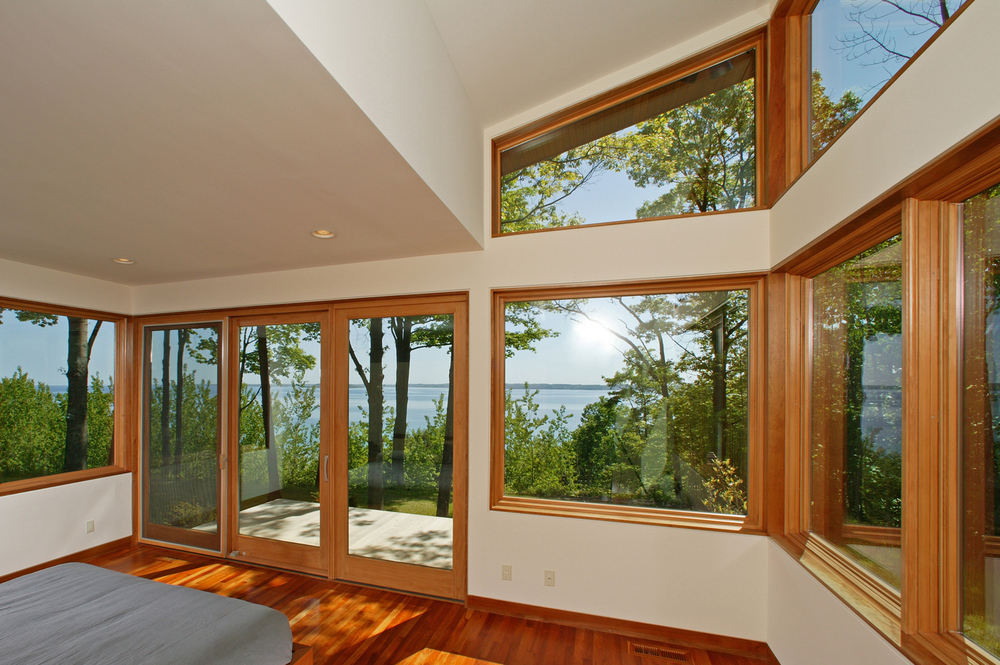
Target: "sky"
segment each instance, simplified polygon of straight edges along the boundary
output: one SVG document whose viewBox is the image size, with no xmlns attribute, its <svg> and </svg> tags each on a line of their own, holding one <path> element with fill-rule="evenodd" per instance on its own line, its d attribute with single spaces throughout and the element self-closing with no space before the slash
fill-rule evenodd
<svg viewBox="0 0 1000 665">
<path fill-rule="evenodd" d="M 881 58 L 874 55 L 853 59 L 843 48 L 842 39 L 860 33 L 860 26 L 848 18 L 860 7 L 864 8 L 877 6 L 878 15 L 885 18 L 874 23 L 875 30 L 884 30 L 882 41 L 892 40 L 898 52 L 912 55 L 935 31 L 924 29 L 928 24 L 898 11 L 888 12 L 886 4 L 871 0 L 821 0 L 812 15 L 812 67 L 821 73 L 828 96 L 836 102 L 847 90 L 853 90 L 866 103 L 906 61 L 893 59 L 884 64 L 871 64 Z M 962 0 L 949 0 L 947 5 L 952 12 L 962 4 Z M 930 5 L 929 0 L 920 0 L 916 5 Z M 871 28 L 873 24 L 865 21 L 866 26 Z"/>
<path fill-rule="evenodd" d="M 543 327 L 560 333 L 558 337 L 550 337 L 534 343 L 535 351 L 518 351 L 505 363 L 505 383 L 510 384 L 530 383 L 603 384 L 603 378 L 612 376 L 622 367 L 624 351 L 629 347 L 609 332 L 609 328 L 627 336 L 625 323 L 631 317 L 620 304 L 609 298 L 590 298 L 584 307 L 595 323 L 581 318 L 577 322 L 567 315 L 551 312 L 540 312 L 537 319 Z M 675 342 L 666 348 L 667 358 L 676 361 L 684 354 L 682 347 L 692 347 L 694 339 L 701 333 L 687 333 L 674 336 Z M 624 299 L 626 303 L 634 303 L 642 298 L 637 296 Z"/>
<path fill-rule="evenodd" d="M 30 378 L 51 386 L 65 386 L 68 355 L 68 317 L 60 316 L 56 325 L 43 327 L 27 322 L 18 321 L 14 311 L 5 310 L 0 321 L 0 376 L 7 377 L 12 376 L 18 367 Z M 104 322 L 95 340 L 90 363 L 90 374 L 99 373 L 103 380 L 112 377 L 114 372 L 115 323 Z M 94 321 L 90 321 L 88 332 L 93 332 Z"/>
</svg>

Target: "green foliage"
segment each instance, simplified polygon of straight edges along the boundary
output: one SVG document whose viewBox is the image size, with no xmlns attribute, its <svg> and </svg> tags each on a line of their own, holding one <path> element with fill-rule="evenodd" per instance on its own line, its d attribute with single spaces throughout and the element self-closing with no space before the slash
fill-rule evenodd
<svg viewBox="0 0 1000 665">
<path fill-rule="evenodd" d="M 727 88 L 638 124 L 636 132 L 624 138 L 629 156 L 624 166 L 630 178 L 640 187 L 673 184 L 673 188 L 656 199 L 647 202 L 636 211 L 637 218 L 744 208 L 755 204 L 756 174 L 755 148 L 756 140 L 754 80 L 750 79 Z"/>
<path fill-rule="evenodd" d="M 743 480 L 729 459 L 712 459 L 710 463 L 711 467 L 711 474 L 703 482 L 708 495 L 703 501 L 707 511 L 716 513 L 745 515 L 747 511 L 747 497 Z"/>
<path fill-rule="evenodd" d="M 62 472 L 65 453 L 66 433 L 66 394 L 55 395 L 46 384 L 34 382 L 19 367 L 12 376 L 0 378 L 0 482 L 44 476 Z M 114 409 L 114 389 L 112 381 L 106 386 L 96 374 L 91 380 L 88 402 L 88 431 L 90 439 L 88 450 L 88 468 L 109 465 L 113 447 Z"/>
<path fill-rule="evenodd" d="M 813 70 L 811 74 L 811 86 L 812 154 L 815 155 L 836 138 L 847 124 L 860 110 L 863 100 L 857 94 L 850 90 L 846 91 L 836 103 L 829 98 L 822 83 L 822 74 L 817 70 Z"/>
<path fill-rule="evenodd" d="M 749 79 L 640 123 L 501 177 L 500 190 L 501 229 L 503 233 L 577 225 L 589 222 L 577 213 L 560 212 L 557 205 L 606 171 L 624 172 L 639 187 L 672 185 L 668 192 L 640 207 L 635 214 L 639 218 L 749 207 L 755 204 L 756 176 L 756 136 L 754 79 Z"/>
<path fill-rule="evenodd" d="M 505 396 L 505 488 L 507 493 L 518 496 L 571 496 L 576 494 L 575 456 L 566 422 L 568 417 L 564 407 L 550 416 L 537 414 L 539 407 L 534 399 L 538 391 L 530 391 L 526 384 L 524 395 L 519 399 L 513 398 L 513 390 L 507 390 Z"/>
</svg>

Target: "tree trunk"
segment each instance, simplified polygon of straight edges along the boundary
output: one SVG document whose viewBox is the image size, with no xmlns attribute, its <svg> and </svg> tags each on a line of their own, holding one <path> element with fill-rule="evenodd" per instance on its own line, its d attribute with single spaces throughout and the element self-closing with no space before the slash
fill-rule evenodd
<svg viewBox="0 0 1000 665">
<path fill-rule="evenodd" d="M 726 448 L 725 433 L 725 420 L 727 403 L 726 382 L 726 342 L 725 335 L 727 319 L 725 307 L 719 314 L 717 321 L 713 322 L 712 335 L 714 357 L 713 374 L 713 413 L 715 424 L 715 436 L 716 440 L 715 451 L 718 460 L 727 459 L 729 455 Z"/>
<path fill-rule="evenodd" d="M 391 462 L 391 477 L 394 485 L 401 488 L 405 483 L 404 465 L 405 445 L 405 439 L 407 428 L 408 394 L 410 369 L 412 330 L 413 321 L 412 317 L 394 317 L 390 322 L 396 349 L 396 380 L 395 384 L 396 400 L 396 414 L 393 432 L 393 442 Z"/>
<path fill-rule="evenodd" d="M 188 331 L 178 329 L 177 381 L 175 419 L 175 436 L 173 458 L 173 462 L 178 473 L 183 451 L 183 417 L 182 413 L 184 396 L 184 369 L 183 358 L 188 337 Z"/>
<path fill-rule="evenodd" d="M 170 463 L 170 434 L 169 430 L 171 393 L 170 380 L 170 337 L 169 330 L 163 331 L 164 339 L 163 344 L 162 373 L 162 401 L 160 418 L 161 432 L 161 455 L 162 465 L 165 469 Z"/>
<path fill-rule="evenodd" d="M 274 495 L 280 492 L 277 463 L 277 453 L 275 441 L 274 426 L 272 417 L 268 351 L 266 335 L 266 326 L 257 326 L 257 337 L 258 357 L 260 368 L 262 411 L 266 454 L 267 458 L 269 499 L 280 497 Z"/>
<path fill-rule="evenodd" d="M 69 330 L 68 341 L 67 376 L 68 383 L 66 420 L 67 422 L 64 467 L 64 471 L 84 470 L 87 464 L 88 444 L 87 414 L 88 394 L 88 319 L 68 317 Z"/>
<path fill-rule="evenodd" d="M 438 493 L 436 513 L 437 517 L 448 517 L 448 510 L 452 492 L 453 475 L 454 407 L 454 349 L 453 347 L 449 375 L 449 381 L 442 462 L 438 482 Z"/>
<path fill-rule="evenodd" d="M 384 357 L 382 318 L 372 318 L 370 326 L 370 359 L 368 397 L 369 416 L 368 441 L 368 509 L 382 510 L 384 502 L 383 479 L 383 392 L 384 380 L 382 362 Z"/>
</svg>

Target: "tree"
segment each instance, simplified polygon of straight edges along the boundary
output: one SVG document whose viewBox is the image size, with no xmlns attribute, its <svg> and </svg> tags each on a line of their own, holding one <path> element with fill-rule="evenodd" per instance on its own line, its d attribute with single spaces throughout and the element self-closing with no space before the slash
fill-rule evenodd
<svg viewBox="0 0 1000 665">
<path fill-rule="evenodd" d="M 626 145 L 624 167 L 630 179 L 639 187 L 673 185 L 671 189 L 656 199 L 647 202 L 636 211 L 637 218 L 743 208 L 754 205 L 756 185 L 756 138 L 754 80 L 749 79 L 638 124 L 635 133 L 622 138 Z"/>
<path fill-rule="evenodd" d="M 67 377 L 66 434 L 63 471 L 75 471 L 87 468 L 89 436 L 88 431 L 89 364 L 94 344 L 103 322 L 97 319 L 92 332 L 88 335 L 89 320 L 77 317 L 67 317 L 68 328 Z M 29 322 L 43 328 L 57 324 L 59 316 L 22 310 L 13 310 L 18 321 Z M 0 324 L 5 310 L 0 307 Z"/>
<path fill-rule="evenodd" d="M 861 66 L 884 66 L 891 63 L 893 72 L 912 56 L 920 45 L 935 32 L 940 29 L 963 0 L 911 0 L 850 0 L 851 9 L 846 12 L 846 19 L 857 26 L 857 31 L 838 37 L 841 46 L 838 50 L 847 61 L 860 61 Z M 909 18 L 910 25 L 903 30 L 910 37 L 926 36 L 916 46 L 899 44 L 892 23 L 901 18 Z M 881 87 L 884 81 L 875 87 Z M 891 68 L 885 67 L 888 73 Z"/>
<path fill-rule="evenodd" d="M 384 333 L 382 317 L 372 317 L 365 326 L 369 332 L 369 360 L 367 373 L 355 352 L 353 344 L 349 343 L 349 354 L 362 381 L 368 397 L 368 453 L 367 458 L 368 508 L 379 510 L 384 508 L 383 442 L 384 369 L 382 365 L 385 349 L 383 343 Z"/>
<path fill-rule="evenodd" d="M 815 155 L 836 138 L 846 125 L 859 111 L 863 100 L 851 90 L 844 92 L 839 101 L 835 103 L 829 98 L 822 83 L 822 74 L 817 70 L 813 70 L 811 76 L 812 82 L 811 89 L 812 111 L 812 154 Z"/>
</svg>

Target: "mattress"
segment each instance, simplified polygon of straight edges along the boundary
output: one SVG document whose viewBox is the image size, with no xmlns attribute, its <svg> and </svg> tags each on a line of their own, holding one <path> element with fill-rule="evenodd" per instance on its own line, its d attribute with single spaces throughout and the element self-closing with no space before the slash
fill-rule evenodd
<svg viewBox="0 0 1000 665">
<path fill-rule="evenodd" d="M 52 663 L 63 665 L 195 665 L 284 665 L 292 659 L 292 635 L 286 616 L 270 608 L 193 589 L 164 584 L 80 563 L 70 563 L 49 568 L 0 584 L 0 665 L 29 665 Z"/>
</svg>

